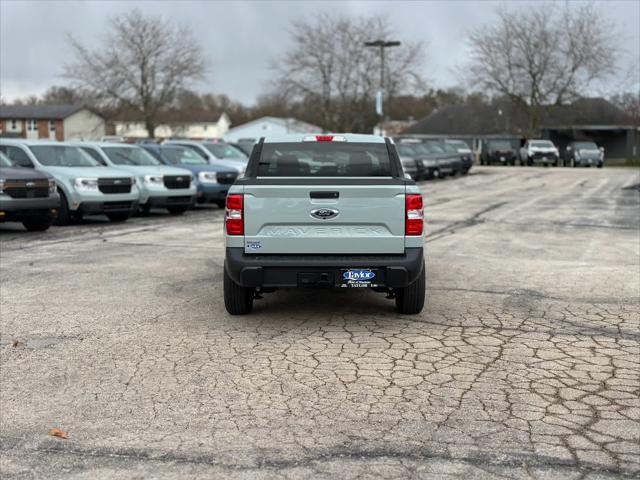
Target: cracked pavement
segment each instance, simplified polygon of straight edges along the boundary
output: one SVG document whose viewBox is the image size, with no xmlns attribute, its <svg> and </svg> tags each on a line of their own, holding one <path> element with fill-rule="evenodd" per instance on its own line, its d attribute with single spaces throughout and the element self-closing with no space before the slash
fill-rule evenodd
<svg viewBox="0 0 640 480">
<path fill-rule="evenodd" d="M 178 218 L 158 214 L 115 226 L 98 220 L 32 235 L 8 224 L 0 228 L 0 470 L 3 478 L 125 479 L 274 478 L 412 478 L 435 479 L 508 478 L 537 479 L 636 479 L 640 474 L 640 201 L 638 169 L 561 169 L 478 167 L 468 177 L 421 184 L 426 197 L 427 306 L 420 316 L 396 315 L 392 302 L 373 292 L 320 290 L 279 291 L 256 302 L 254 315 L 233 318 L 225 313 L 222 298 L 222 212 L 215 208 L 202 209 Z M 69 433 L 68 441 L 46 435 L 54 426 Z"/>
</svg>

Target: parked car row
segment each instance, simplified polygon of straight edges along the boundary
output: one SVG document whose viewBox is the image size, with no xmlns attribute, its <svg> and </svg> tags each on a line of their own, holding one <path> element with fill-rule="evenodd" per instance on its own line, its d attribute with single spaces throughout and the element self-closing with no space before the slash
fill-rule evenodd
<svg viewBox="0 0 640 480">
<path fill-rule="evenodd" d="M 464 142 L 453 140 L 436 140 L 409 138 L 402 138 L 397 140 L 396 144 L 401 163 L 406 174 L 415 180 L 429 180 L 435 178 L 443 178 L 449 176 L 455 176 L 459 174 L 467 174 L 471 168 L 473 163 L 471 150 Z"/>
<path fill-rule="evenodd" d="M 483 142 L 480 154 L 480 165 L 509 165 L 514 166 L 518 162 L 520 166 L 531 166 L 541 164 L 545 166 L 569 166 L 573 167 L 584 166 L 601 168 L 604 163 L 604 149 L 589 141 L 575 141 L 568 144 L 563 155 L 552 141 L 543 139 L 529 139 L 518 151 L 509 140 L 492 139 Z"/>
<path fill-rule="evenodd" d="M 60 142 L 1 138 L 0 146 L 0 221 L 20 221 L 29 230 L 46 230 L 53 222 L 62 225 L 89 215 L 105 215 L 113 222 L 125 221 L 138 210 L 147 213 L 154 208 L 166 209 L 170 214 L 179 215 L 197 203 L 213 203 L 223 208 L 228 188 L 245 169 L 249 158 L 242 152 L 227 144 L 213 142 L 169 141 L 159 144 L 150 142 L 138 145 L 109 142 Z"/>
</svg>

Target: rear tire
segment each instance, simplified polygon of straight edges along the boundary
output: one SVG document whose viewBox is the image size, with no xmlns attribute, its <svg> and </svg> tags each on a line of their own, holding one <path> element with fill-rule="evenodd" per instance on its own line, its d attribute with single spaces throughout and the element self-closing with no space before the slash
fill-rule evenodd
<svg viewBox="0 0 640 480">
<path fill-rule="evenodd" d="M 69 210 L 68 203 L 67 199 L 63 191 L 59 189 L 60 202 L 60 206 L 57 217 L 55 220 L 54 224 L 59 226 L 68 225 L 70 222 L 71 218 Z"/>
<path fill-rule="evenodd" d="M 426 288 L 426 274 L 424 264 L 422 270 L 416 281 L 404 288 L 398 289 L 396 291 L 395 303 L 397 311 L 402 314 L 418 314 L 423 310 L 425 302 Z"/>
<path fill-rule="evenodd" d="M 46 231 L 50 227 L 53 222 L 53 217 L 49 215 L 43 215 L 39 216 L 35 216 L 26 218 L 21 222 L 27 231 L 37 232 L 38 231 Z"/>
<path fill-rule="evenodd" d="M 119 212 L 117 213 L 110 213 L 106 214 L 106 215 L 111 222 L 122 222 L 126 221 L 130 217 L 130 213 L 128 212 L 123 213 Z"/>
<path fill-rule="evenodd" d="M 234 282 L 225 268 L 224 273 L 223 286 L 225 307 L 228 313 L 232 315 L 242 315 L 250 313 L 253 307 L 253 301 L 254 289 L 243 287 Z"/>
<path fill-rule="evenodd" d="M 173 206 L 171 207 L 167 207 L 167 209 L 171 215 L 181 215 L 185 213 L 188 209 L 190 207 L 184 206 Z"/>
</svg>

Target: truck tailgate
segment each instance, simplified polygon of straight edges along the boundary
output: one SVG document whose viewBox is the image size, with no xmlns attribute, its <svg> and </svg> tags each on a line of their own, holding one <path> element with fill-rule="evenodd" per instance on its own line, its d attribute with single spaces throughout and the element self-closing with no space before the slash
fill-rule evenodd
<svg viewBox="0 0 640 480">
<path fill-rule="evenodd" d="M 266 254 L 394 254 L 404 253 L 405 213 L 405 184 L 375 185 L 269 185 L 262 184 L 244 186 L 245 244 L 245 253 Z"/>
</svg>

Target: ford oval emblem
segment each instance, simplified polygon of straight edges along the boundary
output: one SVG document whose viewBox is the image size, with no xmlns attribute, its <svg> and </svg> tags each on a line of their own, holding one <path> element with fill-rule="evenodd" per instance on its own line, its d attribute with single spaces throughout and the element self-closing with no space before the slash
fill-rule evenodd
<svg viewBox="0 0 640 480">
<path fill-rule="evenodd" d="M 324 220 L 336 217 L 339 213 L 339 211 L 335 209 L 323 208 L 319 208 L 311 211 L 310 214 L 312 217 Z"/>
<path fill-rule="evenodd" d="M 35 182 L 28 181 L 27 183 L 26 181 L 25 187 L 30 188 L 36 187 L 35 186 Z"/>
<path fill-rule="evenodd" d="M 184 179 L 182 177 L 178 177 L 177 176 L 176 181 L 181 181 Z"/>
</svg>

